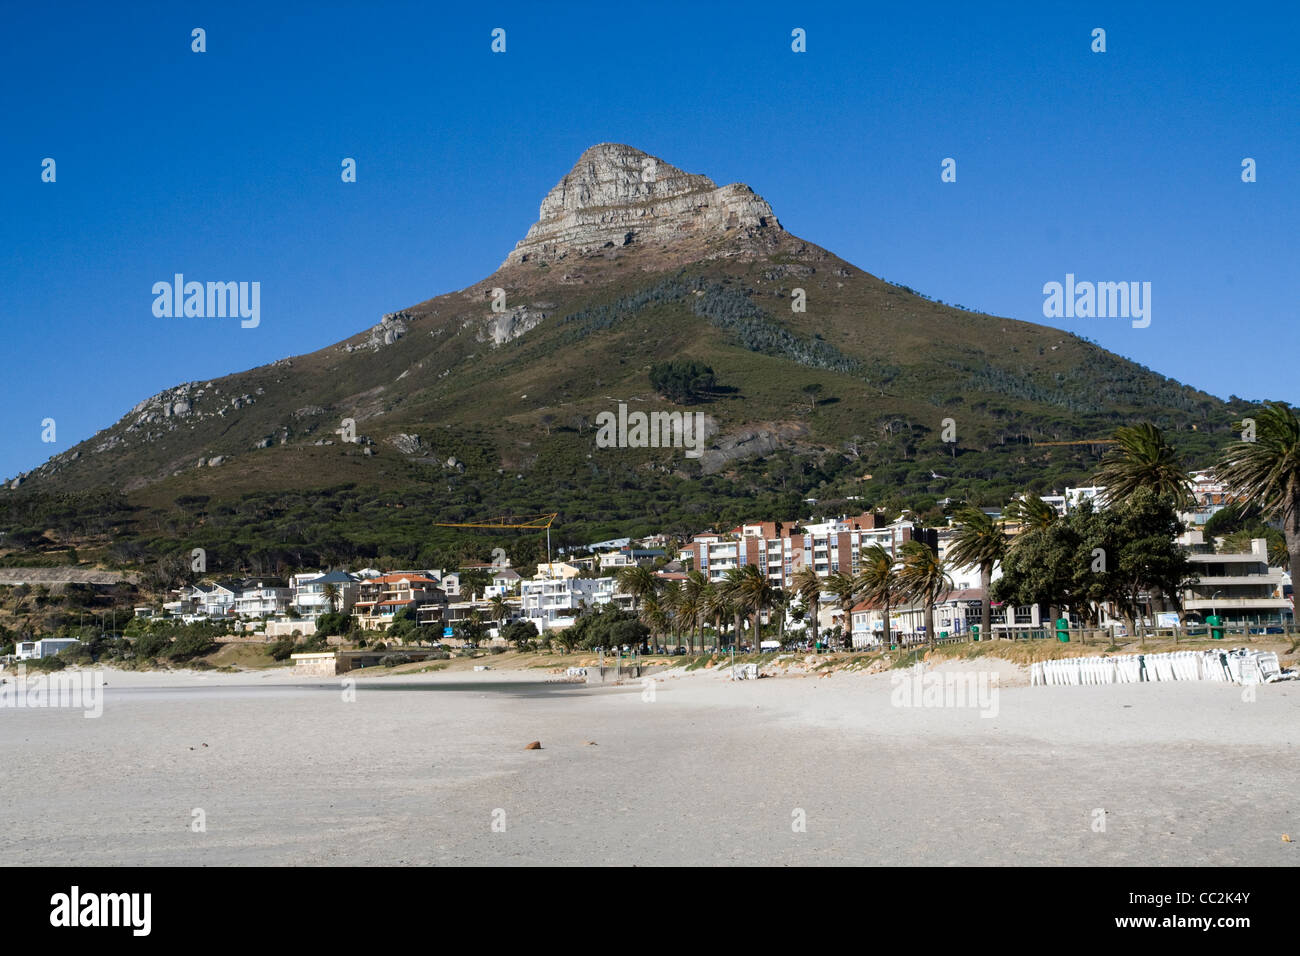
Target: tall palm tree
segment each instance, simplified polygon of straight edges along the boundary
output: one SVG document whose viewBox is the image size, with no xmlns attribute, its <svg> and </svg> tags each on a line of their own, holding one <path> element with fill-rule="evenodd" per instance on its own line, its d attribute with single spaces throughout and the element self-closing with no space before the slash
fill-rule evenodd
<svg viewBox="0 0 1300 956">
<path fill-rule="evenodd" d="M 1180 511 L 1191 507 L 1192 499 L 1187 473 L 1175 448 L 1166 441 L 1160 429 L 1149 423 L 1141 423 L 1135 426 L 1118 428 L 1115 433 L 1115 444 L 1102 458 L 1096 476 L 1097 483 L 1106 487 L 1103 496 L 1105 504 L 1127 500 L 1140 488 L 1150 488 L 1163 497 L 1169 497 Z"/>
<path fill-rule="evenodd" d="M 661 636 L 665 635 L 671 626 L 672 620 L 670 611 L 664 604 L 659 595 L 652 593 L 644 598 L 638 612 L 638 619 L 649 629 L 652 638 L 657 634 Z"/>
<path fill-rule="evenodd" d="M 895 559 L 892 553 L 881 545 L 873 545 L 861 550 L 859 572 L 853 580 L 855 589 L 863 599 L 882 607 L 884 621 L 883 626 L 882 647 L 890 645 L 890 611 L 901 595 L 901 585 Z"/>
<path fill-rule="evenodd" d="M 736 607 L 738 619 L 741 614 L 752 615 L 754 628 L 753 647 L 757 651 L 761 634 L 761 617 L 773 604 L 776 588 L 758 565 L 745 565 L 728 571 L 726 583 Z"/>
<path fill-rule="evenodd" d="M 814 637 L 818 636 L 818 614 L 823 581 L 813 568 L 805 567 L 796 572 L 792 579 L 794 592 L 804 606 L 808 608 Z"/>
<path fill-rule="evenodd" d="M 1259 508 L 1264 514 L 1281 522 L 1292 580 L 1300 582 L 1300 421 L 1291 407 L 1281 403 L 1269 403 L 1255 414 L 1255 440 L 1235 442 L 1225 450 L 1215 475 L 1235 493 Z"/>
<path fill-rule="evenodd" d="M 671 633 L 676 644 L 676 637 L 680 634 L 684 620 L 682 613 L 683 592 L 681 584 L 674 580 L 669 580 L 662 583 L 659 593 L 658 599 L 670 617 Z"/>
<path fill-rule="evenodd" d="M 633 602 L 633 612 L 636 613 L 641 603 L 646 597 L 655 593 L 658 589 L 660 581 L 648 567 L 640 565 L 631 565 L 620 568 L 614 575 L 619 588 L 623 593 L 631 595 Z"/>
<path fill-rule="evenodd" d="M 725 581 L 721 582 L 710 582 L 704 596 L 704 614 L 713 622 L 715 629 L 715 646 L 721 646 L 724 629 L 724 622 L 730 619 L 734 613 L 734 605 Z"/>
<path fill-rule="evenodd" d="M 778 626 L 778 633 L 777 640 L 780 645 L 784 645 L 785 626 L 791 601 L 791 594 L 782 588 L 776 587 L 773 591 L 772 601 L 770 606 L 772 613 L 776 618 Z"/>
<path fill-rule="evenodd" d="M 991 633 L 991 577 L 994 566 L 1005 558 L 1007 549 L 1007 537 L 1000 523 L 981 510 L 973 507 L 962 510 L 957 516 L 958 530 L 948 548 L 949 560 L 956 566 L 978 566 L 980 573 L 980 586 L 983 592 L 980 634 L 987 640 Z"/>
<path fill-rule="evenodd" d="M 331 583 L 326 583 L 322 588 L 322 594 L 329 605 L 331 613 L 337 613 L 339 602 L 341 598 L 341 593 L 337 584 Z"/>
<path fill-rule="evenodd" d="M 501 624 L 510 617 L 511 610 L 503 595 L 495 595 L 490 601 L 490 613 L 492 617 L 497 623 L 499 634 Z"/>
<path fill-rule="evenodd" d="M 934 606 L 952 590 L 953 583 L 937 553 L 922 541 L 910 540 L 903 544 L 900 550 L 902 565 L 899 576 L 902 592 L 909 601 L 922 603 L 924 620 L 928 643 L 934 644 Z"/>
<path fill-rule="evenodd" d="M 835 595 L 843 611 L 843 641 L 846 646 L 851 646 L 852 641 L 851 630 L 852 625 L 851 616 L 853 606 L 857 603 L 858 595 L 855 579 L 842 573 L 837 572 L 828 576 L 825 580 L 825 587 L 827 591 Z"/>
<path fill-rule="evenodd" d="M 688 573 L 681 590 L 681 597 L 678 610 L 684 620 L 691 624 L 688 640 L 691 651 L 694 652 L 696 647 L 696 635 L 701 626 L 701 620 L 706 612 L 706 601 L 709 585 L 707 578 L 701 571 L 693 570 Z"/>
</svg>

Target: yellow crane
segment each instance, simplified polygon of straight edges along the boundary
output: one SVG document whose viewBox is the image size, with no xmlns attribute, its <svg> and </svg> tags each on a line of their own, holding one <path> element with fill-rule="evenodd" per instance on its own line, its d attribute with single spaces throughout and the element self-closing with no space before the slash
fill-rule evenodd
<svg viewBox="0 0 1300 956">
<path fill-rule="evenodd" d="M 545 529 L 547 542 L 547 564 L 551 564 L 550 526 L 557 517 L 559 513 L 542 513 L 529 515 L 504 515 L 478 522 L 435 522 L 433 526 L 470 528 L 511 529 L 529 529 L 540 530 Z"/>
<path fill-rule="evenodd" d="M 1094 445 L 1115 443 L 1116 439 L 1094 439 L 1090 440 L 1059 441 L 1043 442 L 1032 442 L 1031 447 L 1046 446 L 1085 445 Z"/>
</svg>

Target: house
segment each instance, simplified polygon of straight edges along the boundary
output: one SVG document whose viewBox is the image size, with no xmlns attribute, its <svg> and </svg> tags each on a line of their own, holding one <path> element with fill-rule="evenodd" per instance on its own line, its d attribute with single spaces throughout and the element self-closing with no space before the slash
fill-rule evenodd
<svg viewBox="0 0 1300 956">
<path fill-rule="evenodd" d="M 358 599 L 353 606 L 353 612 L 361 627 L 368 629 L 386 629 L 392 622 L 397 613 L 405 609 L 416 609 L 429 604 L 444 604 L 448 596 L 438 587 L 438 581 L 418 574 L 393 573 L 360 582 Z"/>
<path fill-rule="evenodd" d="M 302 618 L 313 618 L 331 611 L 331 604 L 326 595 L 326 587 L 332 584 L 337 594 L 335 608 L 339 613 L 350 613 L 359 596 L 360 584 L 356 577 L 344 571 L 314 572 L 293 575 L 289 581 L 293 596 L 291 606 Z"/>
<path fill-rule="evenodd" d="M 52 657 L 69 647 L 81 643 L 79 639 L 61 638 L 47 638 L 34 641 L 20 641 L 15 643 L 15 656 L 18 660 L 39 659 Z"/>
<path fill-rule="evenodd" d="M 235 602 L 235 614 L 243 618 L 252 618 L 282 614 L 287 610 L 292 600 L 293 594 L 291 589 L 279 582 L 249 581 L 239 588 Z"/>
<path fill-rule="evenodd" d="M 491 578 L 491 585 L 485 588 L 483 597 L 489 600 L 494 597 L 504 597 L 518 592 L 523 577 L 510 568 L 496 569 Z"/>
<path fill-rule="evenodd" d="M 553 562 L 551 563 L 538 563 L 537 568 L 537 578 L 577 578 L 581 572 L 581 568 L 575 563 Z"/>
<path fill-rule="evenodd" d="M 239 583 L 227 581 L 225 582 L 196 584 L 182 594 L 182 604 L 188 606 L 188 613 L 184 613 L 187 623 L 192 619 L 228 619 L 236 616 L 236 602 L 243 585 Z"/>
</svg>

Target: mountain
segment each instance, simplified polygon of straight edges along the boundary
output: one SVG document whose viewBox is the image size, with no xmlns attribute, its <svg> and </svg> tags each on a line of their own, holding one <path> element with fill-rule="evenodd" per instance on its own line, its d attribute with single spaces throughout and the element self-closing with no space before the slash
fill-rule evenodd
<svg viewBox="0 0 1300 956">
<path fill-rule="evenodd" d="M 87 514 L 76 495 L 113 498 L 110 538 L 123 561 L 203 539 L 245 567 L 247 555 L 275 550 L 326 560 L 375 554 L 409 558 L 456 540 L 430 523 L 529 511 L 560 511 L 558 537 L 579 541 L 665 526 L 683 532 L 742 517 L 804 513 L 803 498 L 925 510 L 942 496 L 993 502 L 1024 486 L 1047 489 L 1088 478 L 1098 446 L 1034 446 L 1033 441 L 1102 438 L 1120 424 L 1154 420 L 1192 455 L 1205 456 L 1227 439 L 1234 409 L 1215 397 L 1175 382 L 1059 329 L 949 307 L 879 278 L 784 230 L 769 205 L 745 184 L 719 185 L 629 146 L 605 143 L 589 148 L 542 202 L 539 217 L 496 272 L 471 286 L 392 312 L 368 329 L 325 349 L 209 381 L 188 382 L 144 400 L 111 427 L 8 483 L 0 498 L 0 524 L 21 547 L 48 546 L 36 526 Z M 599 418 L 622 403 L 634 410 L 700 411 L 709 441 L 698 460 L 676 449 L 599 447 Z M 652 364 L 687 360 L 711 367 L 715 384 L 689 406 L 672 405 L 649 382 Z"/>
</svg>

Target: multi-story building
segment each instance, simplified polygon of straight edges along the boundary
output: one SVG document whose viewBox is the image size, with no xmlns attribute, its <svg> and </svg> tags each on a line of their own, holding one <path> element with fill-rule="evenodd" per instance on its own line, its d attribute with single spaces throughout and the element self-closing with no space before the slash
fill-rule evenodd
<svg viewBox="0 0 1300 956">
<path fill-rule="evenodd" d="M 616 592 L 615 582 L 612 577 L 585 578 L 571 577 L 541 577 L 521 582 L 521 603 L 523 617 L 533 621 L 541 631 L 548 629 L 560 629 L 572 625 L 583 607 L 591 608 L 612 602 L 624 606 L 630 603 L 631 598 Z"/>
<path fill-rule="evenodd" d="M 353 612 L 361 626 L 368 629 L 385 629 L 391 624 L 396 614 L 405 609 L 417 609 L 428 604 L 446 603 L 446 595 L 438 586 L 438 582 L 429 577 L 396 573 L 381 576 L 360 582 L 358 599 L 353 607 Z"/>
<path fill-rule="evenodd" d="M 840 573 L 851 575 L 858 573 L 862 548 L 879 544 L 895 555 L 903 543 L 916 537 L 935 538 L 934 532 L 919 530 L 907 515 L 887 525 L 872 513 L 853 517 L 842 517 L 816 522 L 760 522 L 742 525 L 725 534 L 707 533 L 696 535 L 684 556 L 711 581 L 722 581 L 730 569 L 752 564 L 761 567 L 775 586 L 792 588 L 794 575 L 803 568 L 812 568 L 821 578 Z"/>
<path fill-rule="evenodd" d="M 263 581 L 247 581 L 239 588 L 235 603 L 235 612 L 238 617 L 251 618 L 281 614 L 288 609 L 293 597 L 293 591 L 279 582 L 267 583 Z"/>
<path fill-rule="evenodd" d="M 302 618 L 313 618 L 331 611 L 331 603 L 326 594 L 327 586 L 333 585 L 336 596 L 334 609 L 341 613 L 349 613 L 359 597 L 359 583 L 356 577 L 346 572 L 332 571 L 328 572 L 312 572 L 293 575 L 289 581 L 293 596 L 291 606 Z"/>
<path fill-rule="evenodd" d="M 1188 531 L 1181 540 L 1189 547 L 1189 558 L 1196 570 L 1196 581 L 1183 592 L 1183 612 L 1200 616 L 1216 615 L 1230 624 L 1261 625 L 1289 623 L 1294 616 L 1293 598 L 1286 596 L 1287 573 L 1282 569 L 1271 567 L 1268 562 L 1268 542 L 1262 538 L 1253 539 L 1248 552 L 1216 553 L 1204 542 L 1202 531 Z"/>
</svg>

